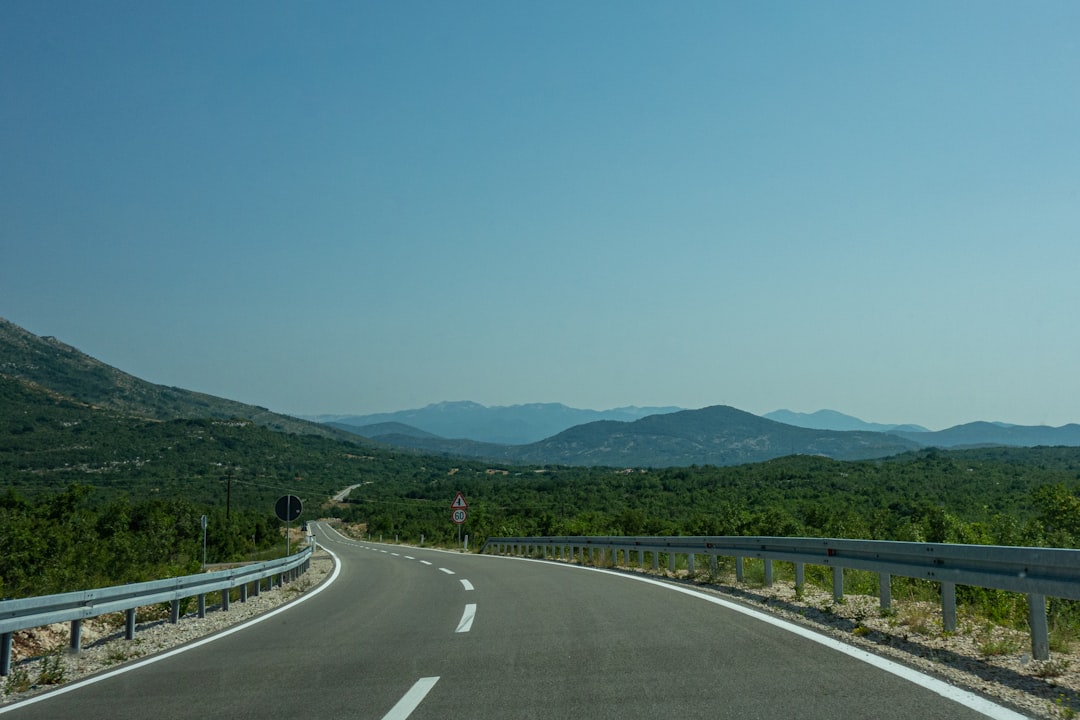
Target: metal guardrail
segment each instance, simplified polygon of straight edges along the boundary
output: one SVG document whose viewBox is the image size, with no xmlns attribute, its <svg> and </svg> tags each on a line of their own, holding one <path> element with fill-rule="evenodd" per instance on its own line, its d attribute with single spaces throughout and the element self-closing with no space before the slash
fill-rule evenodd
<svg viewBox="0 0 1080 720">
<path fill-rule="evenodd" d="M 78 653 L 81 643 L 81 624 L 83 620 L 114 612 L 125 612 L 125 638 L 134 640 L 136 608 L 167 602 L 171 603 L 170 621 L 175 624 L 179 619 L 180 600 L 192 597 L 198 597 L 198 617 L 205 617 L 207 593 L 221 592 L 221 610 L 229 610 L 230 590 L 240 587 L 240 602 L 246 601 L 250 584 L 254 595 L 258 595 L 264 579 L 273 584 L 275 575 L 279 586 L 300 576 L 310 567 L 310 560 L 315 548 L 314 538 L 309 535 L 309 546 L 300 552 L 284 558 L 206 573 L 104 588 L 12 600 L 0 601 L 0 677 L 10 673 L 11 649 L 14 632 L 60 622 L 71 622 L 70 649 Z"/>
<path fill-rule="evenodd" d="M 659 569 L 660 555 L 666 555 L 670 572 L 675 570 L 677 556 L 686 556 L 689 573 L 694 573 L 696 555 L 707 555 L 714 570 L 717 556 L 736 558 L 736 580 L 744 581 L 744 558 L 755 558 L 764 561 L 765 585 L 772 585 L 774 560 L 794 563 L 796 589 L 805 583 L 805 564 L 832 567 L 834 600 L 843 598 L 843 571 L 848 568 L 878 573 L 881 608 L 888 609 L 891 604 L 891 579 L 893 575 L 929 580 L 940 583 L 944 631 L 957 630 L 956 584 L 1024 593 L 1027 597 L 1033 658 L 1046 661 L 1050 657 L 1046 597 L 1080 600 L 1080 550 L 1068 549 L 810 538 L 744 537 L 661 537 L 569 536 L 489 538 L 479 552 L 493 548 L 500 554 L 532 555 L 538 552 L 544 557 L 617 566 L 622 551 L 625 565 L 631 565 L 631 553 L 637 553 L 637 565 L 644 568 L 646 552 L 651 555 L 652 569 Z"/>
</svg>

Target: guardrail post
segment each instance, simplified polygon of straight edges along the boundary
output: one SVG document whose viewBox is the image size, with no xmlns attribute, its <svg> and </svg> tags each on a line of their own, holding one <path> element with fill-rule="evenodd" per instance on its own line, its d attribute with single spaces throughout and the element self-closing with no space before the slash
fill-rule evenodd
<svg viewBox="0 0 1080 720">
<path fill-rule="evenodd" d="M 951 582 L 941 582 L 942 605 L 943 621 L 943 630 L 946 632 L 954 632 L 957 627 L 957 619 L 956 600 L 955 583 Z"/>
<path fill-rule="evenodd" d="M 718 572 L 718 560 L 716 554 L 709 554 L 709 564 L 711 573 L 714 575 Z"/>
<path fill-rule="evenodd" d="M 258 597 L 260 593 L 261 589 L 261 579 L 257 579 L 253 585 L 253 596 Z"/>
<path fill-rule="evenodd" d="M 8 632 L 0 635 L 0 676 L 6 677 L 10 671 L 12 642 L 14 633 Z"/>
<path fill-rule="evenodd" d="M 735 560 L 736 570 L 736 578 L 737 582 L 742 583 L 744 580 L 744 558 L 740 556 L 736 556 Z"/>
<path fill-rule="evenodd" d="M 844 596 L 843 585 L 843 568 L 839 566 L 833 566 L 832 570 L 833 578 L 833 595 L 834 601 L 838 602 L 842 600 Z"/>
<path fill-rule="evenodd" d="M 764 581 L 765 587 L 772 587 L 773 583 L 773 565 L 771 559 L 764 559 Z"/>
<path fill-rule="evenodd" d="M 129 641 L 134 640 L 136 619 L 136 612 L 135 608 L 130 608 L 125 611 L 125 639 Z"/>
<path fill-rule="evenodd" d="M 658 571 L 659 567 L 659 553 L 655 551 L 652 551 L 652 567 L 654 571 Z"/>
<path fill-rule="evenodd" d="M 230 595 L 231 590 L 227 588 L 221 591 L 221 601 L 222 611 L 229 611 Z"/>
<path fill-rule="evenodd" d="M 240 599 L 241 603 L 246 603 L 248 596 L 248 583 L 243 583 L 240 587 Z"/>
<path fill-rule="evenodd" d="M 70 630 L 69 649 L 71 653 L 79 653 L 81 646 L 81 633 L 82 621 L 78 619 L 70 622 Z"/>
<path fill-rule="evenodd" d="M 175 599 L 171 601 L 170 612 L 170 624 L 177 624 L 179 620 L 180 610 L 180 599 Z"/>
<path fill-rule="evenodd" d="M 695 571 L 695 561 L 694 563 L 695 555 L 693 552 L 687 554 L 688 575 L 693 576 Z"/>
<path fill-rule="evenodd" d="M 1037 594 L 1027 594 L 1028 605 L 1029 623 L 1032 641 L 1032 656 L 1035 660 L 1044 661 L 1050 659 L 1050 655 L 1047 616 L 1045 595 Z"/>
<path fill-rule="evenodd" d="M 669 572 L 674 573 L 676 566 L 676 554 L 669 551 L 668 556 L 668 568 Z"/>
<path fill-rule="evenodd" d="M 801 593 L 805 583 L 805 564 L 800 562 L 794 563 L 795 583 L 795 588 L 797 593 Z"/>
<path fill-rule="evenodd" d="M 639 549 L 637 552 L 637 559 L 638 557 L 637 563 L 639 568 L 644 568 L 644 550 Z"/>
<path fill-rule="evenodd" d="M 879 583 L 880 606 L 882 610 L 887 610 L 891 608 L 891 575 L 888 573 L 878 573 Z"/>
<path fill-rule="evenodd" d="M 198 595 L 197 599 L 198 603 L 198 618 L 205 618 L 206 612 L 206 597 L 205 593 L 203 593 Z"/>
</svg>

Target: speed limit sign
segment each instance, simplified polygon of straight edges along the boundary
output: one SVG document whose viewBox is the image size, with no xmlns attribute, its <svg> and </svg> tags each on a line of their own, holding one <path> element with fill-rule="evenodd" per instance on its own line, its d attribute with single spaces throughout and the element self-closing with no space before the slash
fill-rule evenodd
<svg viewBox="0 0 1080 720">
<path fill-rule="evenodd" d="M 467 515 L 466 510 L 462 509 L 454 509 L 452 512 L 452 520 L 454 523 L 459 525 L 465 523 Z"/>
</svg>

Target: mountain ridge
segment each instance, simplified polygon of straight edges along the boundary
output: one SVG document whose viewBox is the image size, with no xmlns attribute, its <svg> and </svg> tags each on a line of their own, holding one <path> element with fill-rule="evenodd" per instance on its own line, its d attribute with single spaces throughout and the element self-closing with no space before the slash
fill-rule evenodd
<svg viewBox="0 0 1080 720">
<path fill-rule="evenodd" d="M 151 383 L 107 364 L 51 336 L 38 336 L 8 320 L 0 317 L 0 374 L 28 383 L 86 405 L 155 421 L 203 418 L 221 419 L 242 418 L 277 431 L 355 440 L 356 436 L 324 425 L 273 412 L 268 409 L 189 390 Z"/>
<path fill-rule="evenodd" d="M 533 403 L 504 406 L 487 406 L 471 401 L 443 401 L 420 408 L 364 415 L 305 416 L 317 422 L 332 422 L 335 427 L 364 428 L 385 423 L 401 423 L 417 430 L 448 439 L 466 439 L 479 442 L 512 445 L 525 444 L 545 439 L 570 427 L 598 420 L 632 421 L 650 415 L 680 411 L 678 407 L 647 407 L 627 406 L 605 410 L 597 410 L 573 408 L 560 403 Z"/>
<path fill-rule="evenodd" d="M 823 409 L 810 413 L 804 413 L 783 409 L 763 414 L 762 417 L 787 424 L 805 428 L 850 431 L 854 430 L 878 432 L 908 431 L 913 432 L 930 432 L 927 428 L 913 424 L 888 424 L 864 421 L 859 418 L 838 411 L 827 409 Z"/>
<path fill-rule="evenodd" d="M 865 459 L 885 457 L 917 449 L 918 443 L 884 433 L 846 432 L 806 429 L 775 422 L 732 407 L 722 405 L 647 416 L 631 422 L 600 420 L 572 427 L 544 440 L 524 445 L 497 445 L 470 440 L 437 439 L 398 435 L 376 437 L 377 441 L 432 452 L 523 464 L 553 464 L 626 467 L 648 467 L 743 464 L 794 454 L 824 455 L 836 459 Z"/>
</svg>

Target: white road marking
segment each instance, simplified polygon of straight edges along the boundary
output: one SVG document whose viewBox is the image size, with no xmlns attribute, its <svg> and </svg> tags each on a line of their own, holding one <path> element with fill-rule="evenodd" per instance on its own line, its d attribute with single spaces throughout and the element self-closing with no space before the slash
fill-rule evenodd
<svg viewBox="0 0 1080 720">
<path fill-rule="evenodd" d="M 474 590 L 474 587 L 469 580 L 465 579 L 460 579 L 460 581 L 466 591 L 470 591 Z"/>
<path fill-rule="evenodd" d="M 428 677 L 419 679 L 388 713 L 384 716 L 382 720 L 406 720 L 419 705 L 438 681 L 440 677 Z"/>
<path fill-rule="evenodd" d="M 449 575 L 453 575 L 456 574 L 455 572 L 446 568 L 441 568 L 440 566 L 439 570 Z"/>
<path fill-rule="evenodd" d="M 421 560 L 420 563 L 426 565 L 430 566 L 433 564 L 430 562 L 425 560 Z"/>
<path fill-rule="evenodd" d="M 466 605 L 464 610 L 463 615 L 455 632 L 460 633 L 469 632 L 475 617 L 477 605 L 474 603 Z"/>
<path fill-rule="evenodd" d="M 4 714 L 15 709 L 45 701 L 114 676 L 123 674 L 150 664 L 160 661 L 233 634 L 282 613 L 319 594 L 329 587 L 340 575 L 341 563 L 336 554 L 324 546 L 319 546 L 334 558 L 334 567 L 330 575 L 323 583 L 289 603 L 221 632 L 120 668 L 87 678 L 61 687 L 46 694 L 39 695 L 23 701 L 0 707 L 0 714 Z"/>
<path fill-rule="evenodd" d="M 821 635 L 811 630 L 774 616 L 695 590 L 673 585 L 650 578 L 598 568 L 566 564 L 555 564 L 570 570 L 602 573 L 623 579 L 641 582 L 697 598 L 751 617 L 825 646 L 909 681 L 941 696 L 966 706 L 994 720 L 1024 720 L 1025 716 L 971 692 L 967 691 L 888 659 L 846 644 L 829 636 Z M 490 556 L 479 556 L 526 562 L 540 562 L 535 560 L 494 555 Z"/>
<path fill-rule="evenodd" d="M 406 555 L 407 556 L 402 556 L 406 559 L 410 560 L 414 560 L 416 559 L 415 557 Z"/>
<path fill-rule="evenodd" d="M 400 557 L 399 553 L 393 552 L 389 553 L 393 556 L 395 556 Z"/>
</svg>

